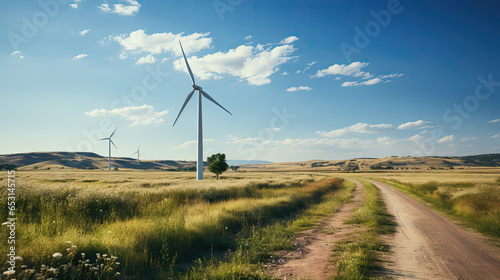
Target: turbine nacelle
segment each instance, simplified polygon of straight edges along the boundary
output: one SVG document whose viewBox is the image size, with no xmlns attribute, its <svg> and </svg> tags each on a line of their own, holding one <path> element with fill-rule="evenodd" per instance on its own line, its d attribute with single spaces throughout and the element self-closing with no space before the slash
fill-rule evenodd
<svg viewBox="0 0 500 280">
<path fill-rule="evenodd" d="M 196 90 L 202 90 L 202 87 L 201 87 L 197 85 L 195 85 L 191 86 Z"/>
</svg>

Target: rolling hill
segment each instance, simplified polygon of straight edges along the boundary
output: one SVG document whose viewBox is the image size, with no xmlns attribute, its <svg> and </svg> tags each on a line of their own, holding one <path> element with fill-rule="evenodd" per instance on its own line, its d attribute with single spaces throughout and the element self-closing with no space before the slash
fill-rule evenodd
<svg viewBox="0 0 500 280">
<path fill-rule="evenodd" d="M 481 155 L 454 157 L 399 157 L 395 156 L 383 158 L 361 158 L 345 160 L 313 160 L 298 162 L 290 162 L 274 163 L 263 161 L 246 161 L 228 160 L 229 165 L 242 165 L 240 170 L 253 171 L 263 170 L 274 171 L 366 171 L 389 170 L 415 170 L 468 168 L 475 167 L 500 167 L 500 154 L 485 154 Z M 20 170 L 74 168 L 75 169 L 106 169 L 108 165 L 108 158 L 89 152 L 38 152 L 34 153 L 25 153 L 0 155 L 0 165 L 12 164 Z M 120 169 L 151 169 L 172 171 L 177 170 L 191 170 L 195 168 L 195 161 L 156 160 L 142 161 L 138 164 L 134 158 L 124 158 L 114 157 L 111 165 Z"/>
<path fill-rule="evenodd" d="M 481 155 L 454 157 L 401 157 L 395 156 L 383 158 L 359 158 L 355 159 L 330 161 L 326 160 L 313 160 L 298 162 L 288 162 L 264 164 L 252 165 L 248 165 L 242 166 L 243 170 L 252 171 L 260 170 L 301 171 L 366 171 L 389 170 L 416 170 L 449 169 L 460 169 L 478 167 L 500 167 L 500 154 L 486 154 Z"/>
<path fill-rule="evenodd" d="M 27 153 L 0 155 L 0 164 L 14 164 L 19 170 L 41 169 L 60 169 L 64 168 L 87 169 L 104 169 L 108 168 L 108 158 L 94 153 L 84 152 L 37 152 L 35 153 Z M 120 158 L 116 157 L 111 159 L 112 167 L 116 167 L 120 169 L 147 169 L 170 170 L 177 170 L 195 167 L 195 162 L 185 161 L 162 160 L 152 161 L 141 161 L 139 165 L 135 159 L 131 158 Z"/>
</svg>

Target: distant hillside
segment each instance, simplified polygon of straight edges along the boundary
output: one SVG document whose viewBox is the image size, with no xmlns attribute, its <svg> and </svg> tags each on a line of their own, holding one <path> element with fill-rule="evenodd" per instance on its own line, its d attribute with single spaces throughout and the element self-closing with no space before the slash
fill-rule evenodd
<svg viewBox="0 0 500 280">
<path fill-rule="evenodd" d="M 485 154 L 481 155 L 456 157 L 399 157 L 395 156 L 384 158 L 362 158 L 343 160 L 330 161 L 326 160 L 314 160 L 299 162 L 291 162 L 251 165 L 244 166 L 244 170 L 278 170 L 283 171 L 287 170 L 292 171 L 367 171 L 390 170 L 422 170 L 445 169 L 461 169 L 475 167 L 500 167 L 500 154 Z"/>
<path fill-rule="evenodd" d="M 233 166 L 238 165 L 238 166 L 242 165 L 255 164 L 262 164 L 273 163 L 269 161 L 259 160 L 227 160 L 228 165 Z"/>
<path fill-rule="evenodd" d="M 314 171 L 367 171 L 390 170 L 418 170 L 441 169 L 459 169 L 475 167 L 500 167 L 500 154 L 486 154 L 482 155 L 455 157 L 399 157 L 395 156 L 384 158 L 362 158 L 332 161 L 322 160 L 314 160 L 299 162 L 272 163 L 267 161 L 255 160 L 228 160 L 228 165 L 239 165 L 245 170 Z M 78 169 L 106 169 L 108 165 L 108 158 L 94 153 L 82 152 L 40 152 L 38 153 L 29 153 L 0 155 L 0 166 L 15 165 L 19 170 L 73 168 Z M 139 165 L 134 158 L 112 158 L 112 166 L 121 169 L 146 169 L 169 170 L 194 170 L 196 162 L 190 161 L 157 160 L 153 161 L 141 161 Z"/>
<path fill-rule="evenodd" d="M 0 164 L 13 164 L 19 169 L 59 169 L 64 168 L 87 169 L 103 169 L 108 168 L 108 158 L 94 153 L 82 152 L 39 152 L 37 153 L 26 153 L 16 154 L 0 155 Z M 141 161 L 139 165 L 136 159 L 130 158 L 111 158 L 112 167 L 123 169 L 149 169 L 172 170 L 186 169 L 195 167 L 195 162 L 166 160 L 152 161 Z"/>
</svg>

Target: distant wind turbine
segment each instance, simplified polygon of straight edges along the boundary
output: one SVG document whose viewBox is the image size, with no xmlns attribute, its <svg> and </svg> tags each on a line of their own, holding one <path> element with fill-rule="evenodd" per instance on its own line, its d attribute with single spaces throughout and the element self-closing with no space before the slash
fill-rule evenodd
<svg viewBox="0 0 500 280">
<path fill-rule="evenodd" d="M 140 151 L 140 146 L 139 146 L 137 151 L 132 154 L 137 154 L 137 163 L 140 164 L 140 154 L 141 156 Z"/>
<path fill-rule="evenodd" d="M 111 143 L 117 149 L 116 145 L 114 143 L 111 139 L 115 132 L 116 132 L 117 128 L 115 128 L 115 129 L 111 135 L 107 138 L 103 138 L 98 140 L 99 141 L 104 140 L 108 140 L 109 149 L 108 162 L 108 170 L 111 171 Z"/>
<path fill-rule="evenodd" d="M 174 126 L 185 107 L 193 95 L 195 91 L 198 91 L 198 122 L 197 145 L 198 146 L 197 153 L 197 180 L 203 180 L 203 152 L 202 113 L 202 96 L 213 102 L 224 110 L 231 115 L 231 113 L 213 99 L 212 97 L 202 90 L 202 87 L 196 85 L 195 81 L 194 76 L 189 65 L 183 49 L 180 40 L 179 41 L 180 45 L 186 65 L 188 71 L 192 81 L 192 85 L 193 89 L 186 99 L 173 125 Z"/>
</svg>

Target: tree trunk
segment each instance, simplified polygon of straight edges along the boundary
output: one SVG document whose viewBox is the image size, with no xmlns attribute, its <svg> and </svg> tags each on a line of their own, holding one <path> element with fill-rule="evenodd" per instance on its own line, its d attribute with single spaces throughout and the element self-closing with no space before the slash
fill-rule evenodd
<svg viewBox="0 0 500 280">
<path fill-rule="evenodd" d="M 216 180 L 218 180 L 218 178 L 219 174 L 216 174 L 217 178 Z"/>
</svg>

